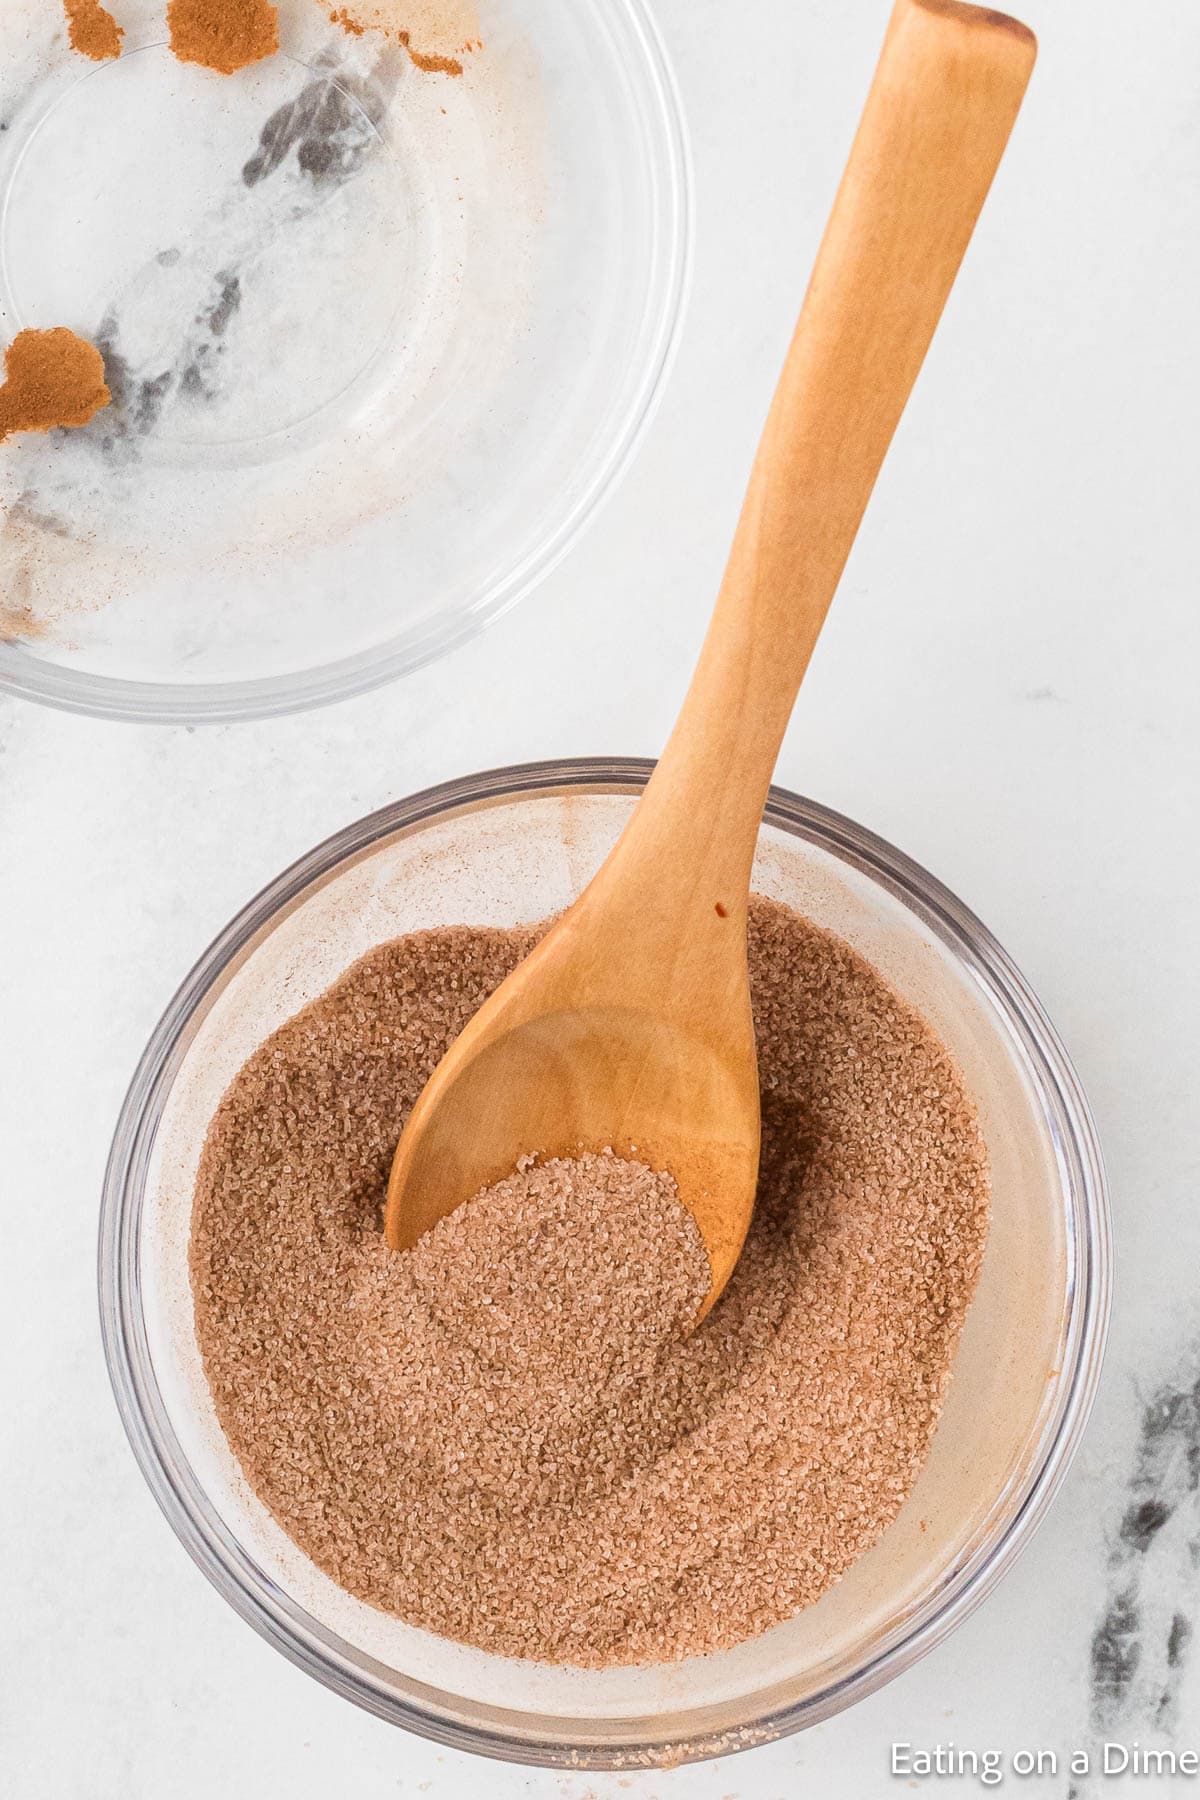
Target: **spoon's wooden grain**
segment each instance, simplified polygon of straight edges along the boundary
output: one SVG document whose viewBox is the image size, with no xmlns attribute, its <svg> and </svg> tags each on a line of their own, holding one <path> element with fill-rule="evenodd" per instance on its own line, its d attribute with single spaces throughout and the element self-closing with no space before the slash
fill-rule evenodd
<svg viewBox="0 0 1200 1800">
<path fill-rule="evenodd" d="M 672 1173 L 703 1234 L 712 1267 L 711 1307 L 733 1271 L 752 1213 L 760 1147 L 759 1091 L 746 959 L 747 906 L 753 855 L 773 769 L 797 693 L 890 442 L 940 316 L 1014 122 L 1036 57 L 1034 36 L 1012 18 L 955 0 L 898 0 L 753 469 L 726 574 L 694 678 L 667 748 L 623 836 L 583 895 L 474 1018 L 443 1058 L 406 1125 L 392 1169 L 386 1216 L 387 1241 L 402 1250 L 460 1202 L 512 1170 L 522 1154 L 563 1155 L 609 1147 Z"/>
</svg>

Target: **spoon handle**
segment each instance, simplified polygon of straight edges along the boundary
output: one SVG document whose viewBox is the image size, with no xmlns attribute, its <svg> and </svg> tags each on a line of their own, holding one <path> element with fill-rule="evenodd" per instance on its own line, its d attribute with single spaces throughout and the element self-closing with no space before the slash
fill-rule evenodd
<svg viewBox="0 0 1200 1800">
<path fill-rule="evenodd" d="M 954 0 L 898 0 L 755 462 L 724 581 L 693 682 L 669 744 L 614 861 L 652 859 L 662 883 L 674 867 L 683 894 L 701 891 L 697 913 L 712 930 L 713 893 L 722 900 L 721 917 L 743 917 L 756 838 L 774 767 L 797 693 L 883 461 L 944 306 L 1011 130 L 1036 57 L 1036 39 L 1023 25 L 998 13 Z M 675 929 L 680 926 L 679 892 L 662 897 Z"/>
</svg>

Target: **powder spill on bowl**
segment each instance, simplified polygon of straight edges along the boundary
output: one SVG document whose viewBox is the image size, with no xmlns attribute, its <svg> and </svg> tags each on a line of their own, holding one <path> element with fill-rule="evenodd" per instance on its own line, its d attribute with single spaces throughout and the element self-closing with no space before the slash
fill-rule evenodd
<svg viewBox="0 0 1200 1800">
<path fill-rule="evenodd" d="M 884 980 L 843 943 L 774 902 L 753 902 L 750 955 L 765 1112 L 760 1200 L 746 1250 L 722 1303 L 688 1336 L 704 1255 L 668 1179 L 611 1158 L 528 1167 L 447 1219 L 404 1258 L 385 1247 L 380 1218 L 391 1155 L 403 1120 L 446 1046 L 537 936 L 533 931 L 435 930 L 380 947 L 260 1047 L 234 1081 L 211 1126 L 197 1182 L 191 1249 L 196 1332 L 220 1420 L 253 1488 L 296 1542 L 346 1590 L 433 1632 L 503 1654 L 594 1667 L 671 1659 L 737 1644 L 815 1600 L 887 1529 L 924 1462 L 981 1262 L 987 1226 L 987 1168 L 973 1109 L 941 1044 Z"/>
<path fill-rule="evenodd" d="M 77 52 L 94 60 L 103 61 L 119 56 L 124 32 L 110 12 L 97 0 L 64 0 L 70 43 Z"/>
<path fill-rule="evenodd" d="M 478 16 L 467 0 L 352 0 L 351 4 L 336 5 L 329 13 L 330 21 L 355 38 L 372 31 L 391 39 L 405 50 L 411 62 L 422 72 L 461 77 L 464 69 L 463 58 L 482 48 Z"/>
<path fill-rule="evenodd" d="M 66 328 L 20 331 L 5 353 L 6 382 L 0 389 L 0 443 L 16 432 L 44 433 L 62 427 L 79 428 L 111 403 L 102 356 L 95 347 Z"/>
<path fill-rule="evenodd" d="M 277 8 L 266 0 L 169 0 L 167 15 L 171 49 L 180 61 L 194 63 L 228 76 L 278 53 L 280 46 Z"/>
</svg>

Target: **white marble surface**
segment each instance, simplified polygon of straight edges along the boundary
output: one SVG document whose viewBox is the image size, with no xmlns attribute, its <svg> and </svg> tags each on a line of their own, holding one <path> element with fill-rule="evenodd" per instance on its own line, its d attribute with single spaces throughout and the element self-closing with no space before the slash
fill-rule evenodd
<svg viewBox="0 0 1200 1800">
<path fill-rule="evenodd" d="M 661 0 L 696 139 L 699 243 L 693 309 L 670 392 L 633 474 L 582 546 L 533 600 L 456 658 L 362 702 L 272 725 L 201 731 L 108 727 L 0 701 L 0 1099 L 5 1247 L 0 1260 L 0 1556 L 0 1790 L 23 1800 L 315 1800 L 328 1794 L 549 1797 L 871 1797 L 908 1789 L 887 1773 L 891 1740 L 1066 1751 L 1104 1736 L 1200 1748 L 1200 1643 L 1166 1658 L 1174 1615 L 1200 1617 L 1196 1077 L 1200 1072 L 1196 956 L 1200 509 L 1195 504 L 1197 187 L 1200 182 L 1200 11 L 1180 4 L 1029 0 L 1043 49 L 1027 111 L 854 558 L 780 764 L 780 779 L 860 818 L 923 860 L 983 915 L 1039 988 L 1090 1088 L 1110 1162 L 1120 1265 L 1109 1360 L 1093 1424 L 1061 1499 L 1018 1567 L 954 1640 L 866 1704 L 801 1738 L 701 1769 L 628 1778 L 541 1775 L 441 1752 L 358 1713 L 292 1668 L 236 1618 L 187 1561 L 144 1487 L 118 1426 L 102 1364 L 94 1292 L 95 1208 L 109 1133 L 135 1057 L 175 983 L 230 913 L 284 864 L 335 827 L 390 798 L 462 772 L 541 755 L 656 751 L 676 707 L 718 577 L 750 453 L 881 31 L 884 0 L 832 6 Z M 1140 1661 L 1122 1708 L 1108 1719 L 1091 1711 L 1090 1650 L 1111 1592 L 1128 1588 Z M 1173 1511 L 1143 1553 L 1122 1533 L 1145 1409 L 1169 1391 L 1171 1432 L 1148 1448 L 1134 1505 L 1161 1499 Z M 1194 1790 L 1183 1778 L 1124 1783 L 1155 1795 Z M 921 1784 L 951 1796 L 983 1791 L 968 1779 Z M 1065 1795 L 1067 1779 L 1018 1782 L 1008 1786 Z"/>
</svg>

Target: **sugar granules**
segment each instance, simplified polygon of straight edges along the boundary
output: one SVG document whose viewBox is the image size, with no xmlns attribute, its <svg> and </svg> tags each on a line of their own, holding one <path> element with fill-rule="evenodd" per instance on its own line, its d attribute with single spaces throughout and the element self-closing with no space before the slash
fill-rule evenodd
<svg viewBox="0 0 1200 1800">
<path fill-rule="evenodd" d="M 812 1603 L 879 1539 L 910 1491 L 927 1453 L 982 1258 L 989 1210 L 986 1159 L 973 1108 L 955 1068 L 927 1024 L 847 945 L 776 903 L 755 899 L 750 918 L 751 967 L 763 1091 L 763 1166 L 754 1224 L 729 1290 L 698 1330 L 687 1331 L 708 1277 L 702 1243 L 668 1176 L 609 1156 L 526 1166 L 452 1215 L 403 1257 L 386 1249 L 380 1223 L 390 1161 L 405 1116 L 444 1049 L 538 934 L 457 928 L 414 935 L 375 950 L 260 1048 L 235 1079 L 210 1128 L 197 1183 L 191 1247 L 196 1330 L 220 1421 L 252 1487 L 302 1550 L 353 1595 L 441 1635 L 511 1656 L 594 1667 L 667 1660 L 735 1645 Z"/>
</svg>

